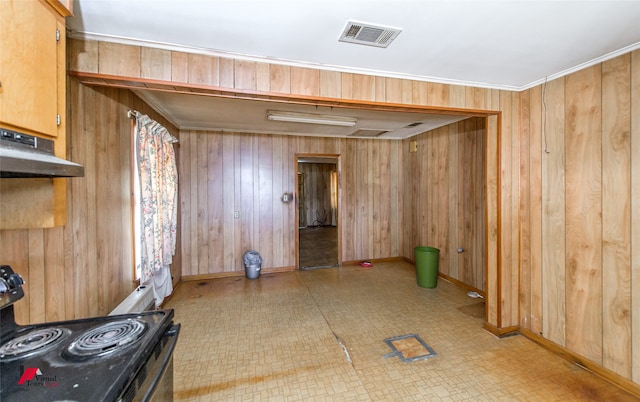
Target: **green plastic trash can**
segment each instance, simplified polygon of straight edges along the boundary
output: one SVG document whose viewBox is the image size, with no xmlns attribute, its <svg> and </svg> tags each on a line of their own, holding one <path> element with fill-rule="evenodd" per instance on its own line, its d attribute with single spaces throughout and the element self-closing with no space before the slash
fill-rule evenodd
<svg viewBox="0 0 640 402">
<path fill-rule="evenodd" d="M 436 288 L 437 283 L 439 256 L 439 249 L 431 247 L 419 246 L 414 248 L 417 281 L 418 285 L 425 288 Z"/>
</svg>

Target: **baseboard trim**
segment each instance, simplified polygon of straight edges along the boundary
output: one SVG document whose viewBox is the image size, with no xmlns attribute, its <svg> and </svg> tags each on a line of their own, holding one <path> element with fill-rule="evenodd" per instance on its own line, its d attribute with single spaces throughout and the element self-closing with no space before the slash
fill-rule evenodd
<svg viewBox="0 0 640 402">
<path fill-rule="evenodd" d="M 485 322 L 483 326 L 483 329 L 500 338 L 501 338 L 518 334 L 519 328 L 518 326 L 514 326 L 504 327 L 500 328 L 492 324 Z"/>
<path fill-rule="evenodd" d="M 472 286 L 462 282 L 445 274 L 441 274 L 439 271 L 438 276 L 454 284 L 459 287 L 464 289 L 468 291 L 472 291 L 477 293 L 483 297 L 484 299 L 486 296 L 485 292 Z"/>
<path fill-rule="evenodd" d="M 519 332 L 524 336 L 544 348 L 572 363 L 573 363 L 597 375 L 607 381 L 640 398 L 640 385 L 628 379 L 623 377 L 616 373 L 586 359 L 583 357 L 525 328 L 520 328 Z"/>
<path fill-rule="evenodd" d="M 339 266 L 343 267 L 351 265 L 357 265 L 362 262 L 365 261 L 371 262 L 373 264 L 377 263 L 390 262 L 394 262 L 401 261 L 403 257 L 386 257 L 388 258 L 369 259 L 365 259 L 350 261 L 343 261 Z"/>
</svg>

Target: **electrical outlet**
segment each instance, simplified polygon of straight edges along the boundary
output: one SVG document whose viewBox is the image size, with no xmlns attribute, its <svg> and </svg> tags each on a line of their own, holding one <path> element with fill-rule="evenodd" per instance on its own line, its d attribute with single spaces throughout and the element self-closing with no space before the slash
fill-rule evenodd
<svg viewBox="0 0 640 402">
<path fill-rule="evenodd" d="M 234 219 L 239 219 L 240 213 L 239 211 L 234 211 Z"/>
</svg>

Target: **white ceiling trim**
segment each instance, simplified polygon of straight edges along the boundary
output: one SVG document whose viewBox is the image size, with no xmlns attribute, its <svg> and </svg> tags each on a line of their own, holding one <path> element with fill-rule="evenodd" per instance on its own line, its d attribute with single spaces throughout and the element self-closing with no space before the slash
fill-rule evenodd
<svg viewBox="0 0 640 402">
<path fill-rule="evenodd" d="M 611 59 L 633 51 L 639 49 L 640 49 L 640 41 L 633 44 L 583 63 L 577 65 L 573 67 L 554 74 L 525 85 L 517 91 L 525 90 L 555 79 L 572 74 L 573 73 Z"/>
<path fill-rule="evenodd" d="M 247 55 L 239 53 L 230 52 L 151 41 L 108 35 L 68 30 L 68 37 L 73 39 L 102 41 L 128 45 L 150 47 L 165 50 L 199 54 L 217 57 L 224 57 L 248 61 L 277 64 L 296 67 L 315 68 L 331 71 L 380 76 L 385 77 L 464 86 L 519 92 L 570 74 L 635 50 L 640 49 L 640 41 L 633 44 L 593 59 L 519 87 L 504 85 L 492 85 L 484 83 L 446 79 L 435 77 L 406 74 L 383 71 L 329 65 L 315 63 L 294 61 L 276 58 Z"/>
<path fill-rule="evenodd" d="M 331 65 L 316 63 L 295 61 L 270 57 L 255 56 L 238 53 L 178 45 L 167 43 L 144 40 L 101 34 L 68 30 L 67 37 L 74 39 L 89 40 L 110 42 L 127 45 L 142 46 L 166 50 L 198 54 L 211 56 L 231 58 L 240 60 L 276 64 L 297 67 L 315 68 L 330 71 L 379 76 L 385 77 L 464 86 L 513 91 L 519 91 L 523 89 L 515 86 L 501 85 L 491 85 L 486 83 L 446 79 L 435 77 L 414 75 L 367 69 Z"/>
</svg>

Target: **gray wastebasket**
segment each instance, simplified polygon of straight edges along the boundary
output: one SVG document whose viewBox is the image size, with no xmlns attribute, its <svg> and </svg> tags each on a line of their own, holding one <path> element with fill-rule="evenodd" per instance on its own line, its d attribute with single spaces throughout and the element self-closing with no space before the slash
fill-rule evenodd
<svg viewBox="0 0 640 402">
<path fill-rule="evenodd" d="M 439 249 L 431 247 L 419 246 L 414 248 L 416 270 L 417 282 L 420 287 L 429 288 L 435 288 L 437 285 L 438 267 L 439 259 Z"/>
<path fill-rule="evenodd" d="M 243 262 L 244 264 L 246 277 L 249 279 L 256 279 L 260 276 L 260 272 L 262 263 L 262 259 L 260 255 L 257 251 L 253 250 L 248 250 L 243 256 Z"/>
</svg>

